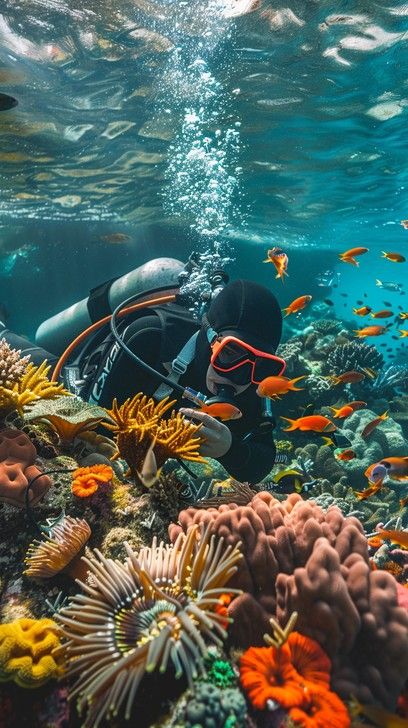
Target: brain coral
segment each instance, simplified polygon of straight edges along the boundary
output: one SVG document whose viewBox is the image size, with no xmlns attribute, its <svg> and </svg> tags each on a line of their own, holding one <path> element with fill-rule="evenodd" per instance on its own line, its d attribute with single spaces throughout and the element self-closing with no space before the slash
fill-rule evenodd
<svg viewBox="0 0 408 728">
<path fill-rule="evenodd" d="M 59 677 L 63 673 L 61 652 L 57 658 L 52 653 L 55 648 L 60 647 L 60 641 L 58 635 L 59 630 L 55 622 L 46 618 L 38 620 L 26 618 L 22 618 L 13 622 L 0 625 L 0 681 L 6 681 L 13 680 L 22 687 L 29 688 L 39 687 L 51 679 Z"/>
<path fill-rule="evenodd" d="M 370 570 L 366 540 L 360 522 L 354 518 L 344 518 L 338 508 L 334 507 L 325 512 L 312 501 L 303 501 L 298 494 L 292 494 L 283 502 L 279 502 L 269 493 L 263 492 L 256 495 L 246 507 L 230 503 L 205 510 L 187 509 L 179 514 L 179 525 L 170 525 L 170 539 L 174 538 L 193 523 L 209 523 L 211 531 L 232 545 L 241 540 L 244 559 L 230 584 L 243 590 L 244 594 L 233 601 L 228 613 L 235 619 L 229 633 L 233 642 L 241 647 L 262 644 L 263 633 L 267 632 L 270 617 L 276 617 L 281 624 L 286 624 L 293 611 L 299 612 L 297 630 L 317 641 L 333 661 L 332 688 L 346 699 L 352 692 L 363 702 L 379 701 L 394 709 L 397 697 L 408 675 L 408 616 L 406 611 L 398 606 L 396 582 L 389 573 Z"/>
</svg>

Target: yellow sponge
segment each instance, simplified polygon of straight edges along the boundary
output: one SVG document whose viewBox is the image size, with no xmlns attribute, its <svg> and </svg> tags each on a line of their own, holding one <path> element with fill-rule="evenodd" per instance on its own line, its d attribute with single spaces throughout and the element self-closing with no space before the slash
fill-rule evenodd
<svg viewBox="0 0 408 728">
<path fill-rule="evenodd" d="M 53 620 L 45 618 L 37 620 L 26 618 L 21 618 L 13 622 L 0 625 L 0 681 L 14 680 L 20 687 L 31 688 L 39 687 L 51 679 L 60 677 L 63 673 L 62 658 L 62 651 L 58 649 L 58 655 L 53 655 L 53 651 L 60 647 L 59 630 L 57 625 Z"/>
</svg>

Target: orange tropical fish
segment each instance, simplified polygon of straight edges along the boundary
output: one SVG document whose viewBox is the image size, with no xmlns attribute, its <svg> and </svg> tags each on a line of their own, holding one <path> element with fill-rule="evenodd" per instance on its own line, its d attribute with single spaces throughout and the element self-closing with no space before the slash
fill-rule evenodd
<svg viewBox="0 0 408 728">
<path fill-rule="evenodd" d="M 304 431 L 327 432 L 331 432 L 336 430 L 336 426 L 326 417 L 322 415 L 308 415 L 310 416 L 301 417 L 294 419 L 283 417 L 280 418 L 289 422 L 289 427 L 282 431 L 290 431 L 297 430 Z"/>
<path fill-rule="evenodd" d="M 392 316 L 393 316 L 393 312 L 389 310 L 382 310 L 377 312 L 371 313 L 371 317 L 374 318 L 378 319 L 379 318 L 388 318 Z"/>
<path fill-rule="evenodd" d="M 376 483 L 363 491 L 353 491 L 355 496 L 359 500 L 364 500 L 370 497 L 376 493 L 381 489 L 382 485 L 382 481 L 378 481 L 380 482 Z"/>
<path fill-rule="evenodd" d="M 354 370 L 350 370 L 339 375 L 331 375 L 328 377 L 334 385 L 353 383 L 357 383 L 363 380 L 366 376 L 364 372 Z"/>
<path fill-rule="evenodd" d="M 267 258 L 262 262 L 267 263 L 273 263 L 276 269 L 277 273 L 276 278 L 281 278 L 282 282 L 284 281 L 284 275 L 288 276 L 287 269 L 288 264 L 289 260 L 287 255 L 281 248 L 277 247 L 273 247 L 267 251 Z"/>
<path fill-rule="evenodd" d="M 362 247 L 356 247 L 339 254 L 340 261 L 352 264 L 359 267 L 359 262 L 355 260 L 355 256 L 358 256 L 368 252 L 368 248 Z"/>
<path fill-rule="evenodd" d="M 408 312 L 401 312 L 399 315 L 401 319 L 405 320 L 408 319 Z"/>
<path fill-rule="evenodd" d="M 256 393 L 262 397 L 268 397 L 274 399 L 280 399 L 280 395 L 286 394 L 290 391 L 303 391 L 303 388 L 296 387 L 295 384 L 308 375 L 302 375 L 302 376 L 292 379 L 282 376 L 270 376 L 261 381 L 257 388 Z"/>
<path fill-rule="evenodd" d="M 408 337 L 408 330 L 399 330 L 400 336 L 400 338 L 404 338 Z"/>
<path fill-rule="evenodd" d="M 343 450 L 338 449 L 334 450 L 334 455 L 337 460 L 344 461 L 349 461 L 355 458 L 356 457 L 356 453 L 351 449 L 345 449 Z"/>
<path fill-rule="evenodd" d="M 353 330 L 358 338 L 362 338 L 370 336 L 378 336 L 383 334 L 387 331 L 387 327 L 378 325 L 371 325 L 373 326 L 368 326 L 358 330 Z"/>
<path fill-rule="evenodd" d="M 368 423 L 364 428 L 361 433 L 361 437 L 364 439 L 368 437 L 379 424 L 387 419 L 388 419 L 388 414 L 386 410 L 383 414 L 375 418 Z"/>
<path fill-rule="evenodd" d="M 389 540 L 396 543 L 406 549 L 408 549 L 408 531 L 392 530 L 387 530 L 379 529 L 378 533 L 382 539 Z"/>
<path fill-rule="evenodd" d="M 387 475 L 387 470 L 384 464 L 380 461 L 372 464 L 365 470 L 364 474 L 367 478 L 369 482 L 369 486 L 377 486 L 379 483 L 380 487 Z"/>
<path fill-rule="evenodd" d="M 213 404 L 204 405 L 200 408 L 200 412 L 203 412 L 210 415 L 215 418 L 225 421 L 237 419 L 242 416 L 242 412 L 235 406 L 229 403 L 224 402 L 211 403 Z"/>
<path fill-rule="evenodd" d="M 347 404 L 339 408 L 331 407 L 330 408 L 333 413 L 333 417 L 341 419 L 343 419 L 349 416 L 353 413 L 354 409 Z"/>
<path fill-rule="evenodd" d="M 284 308 L 285 316 L 287 316 L 290 314 L 296 313 L 304 309 L 307 304 L 311 301 L 312 297 L 311 295 L 304 295 L 297 298 L 290 303 L 288 307 Z"/>
<path fill-rule="evenodd" d="M 382 251 L 382 257 L 396 263 L 401 263 L 406 261 L 406 258 L 402 255 L 398 253 L 388 252 Z"/>
<path fill-rule="evenodd" d="M 408 480 L 408 457 L 391 456 L 381 460 L 380 463 L 386 468 L 388 476 L 392 479 L 397 481 L 404 482 Z"/>
<path fill-rule="evenodd" d="M 353 308 L 353 313 L 356 315 L 362 316 L 366 316 L 368 314 L 372 311 L 371 307 L 367 306 L 362 306 L 364 307 L 357 308 Z"/>
</svg>

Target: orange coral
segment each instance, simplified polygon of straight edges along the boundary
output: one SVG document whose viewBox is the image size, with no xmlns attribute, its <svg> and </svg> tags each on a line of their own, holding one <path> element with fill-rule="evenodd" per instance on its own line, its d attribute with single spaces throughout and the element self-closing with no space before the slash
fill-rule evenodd
<svg viewBox="0 0 408 728">
<path fill-rule="evenodd" d="M 348 728 L 350 725 L 350 718 L 347 710 L 345 706 L 338 696 L 333 692 L 325 688 L 309 684 L 305 689 L 302 707 L 295 707 L 289 710 L 289 716 L 298 728 L 335 728 Z"/>
<path fill-rule="evenodd" d="M 97 491 L 100 485 L 102 484 L 111 482 L 113 477 L 113 471 L 110 466 L 103 464 L 96 464 L 91 466 L 79 468 L 72 473 L 72 491 L 75 496 L 82 498 L 88 497 Z"/>
</svg>

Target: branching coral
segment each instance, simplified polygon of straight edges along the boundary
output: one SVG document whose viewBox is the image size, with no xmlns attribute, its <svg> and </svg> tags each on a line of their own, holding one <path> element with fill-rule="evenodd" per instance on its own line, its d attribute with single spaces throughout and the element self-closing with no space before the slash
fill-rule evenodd
<svg viewBox="0 0 408 728">
<path fill-rule="evenodd" d="M 364 342 L 353 341 L 345 344 L 336 346 L 328 355 L 326 363 L 326 369 L 329 374 L 337 374 L 352 370 L 359 370 L 367 367 L 375 371 L 381 368 L 383 364 L 383 355 L 377 350 L 375 346 L 369 345 Z"/>
<path fill-rule="evenodd" d="M 106 410 L 96 405 L 85 402 L 78 397 L 73 396 L 67 397 L 62 395 L 51 400 L 41 400 L 33 404 L 29 412 L 25 414 L 25 421 L 46 421 L 58 435 L 62 442 L 70 442 L 80 435 L 93 429 L 101 422 L 108 417 Z"/>
<path fill-rule="evenodd" d="M 107 484 L 112 482 L 113 475 L 113 471 L 110 466 L 103 464 L 97 464 L 91 466 L 79 468 L 72 473 L 72 491 L 75 496 L 82 498 L 88 497 L 94 494 L 102 484 Z"/>
<path fill-rule="evenodd" d="M 0 410 L 6 411 L 15 409 L 23 414 L 23 408 L 40 399 L 50 399 L 62 395 L 69 395 L 69 392 L 65 390 L 62 384 L 56 384 L 50 381 L 47 376 L 50 370 L 50 367 L 45 360 L 41 365 L 37 367 L 30 362 L 21 378 L 14 382 L 8 387 L 0 386 Z"/>
<path fill-rule="evenodd" d="M 384 571 L 372 571 L 368 556 L 367 544 L 361 524 L 354 518 L 344 518 L 336 506 L 325 512 L 311 501 L 304 501 L 295 493 L 280 504 L 270 493 L 263 492 L 256 495 L 247 506 L 228 504 L 206 510 L 189 508 L 179 514 L 179 524 L 170 528 L 171 539 L 176 538 L 181 529 L 186 529 L 192 524 L 207 523 L 213 533 L 223 537 L 231 545 L 241 540 L 244 559 L 232 584 L 246 592 L 232 603 L 228 613 L 235 618 L 229 635 L 234 643 L 244 647 L 261 643 L 271 615 L 284 625 L 295 610 L 299 613 L 297 627 L 299 631 L 317 641 L 333 661 L 332 687 L 342 696 L 347 697 L 352 693 L 364 702 L 379 700 L 388 708 L 393 708 L 401 687 L 408 676 L 408 614 L 398 607 L 395 579 Z"/>
<path fill-rule="evenodd" d="M 16 350 L 11 348 L 3 337 L 0 341 L 0 389 L 9 389 L 21 379 L 27 368 L 30 356 L 21 357 L 21 350 Z"/>
<path fill-rule="evenodd" d="M 42 579 L 51 578 L 64 569 L 74 576 L 78 576 L 80 572 L 74 567 L 82 567 L 82 563 L 77 563 L 91 534 L 91 529 L 85 520 L 67 516 L 50 529 L 50 536 L 43 541 L 35 540 L 28 550 L 25 561 L 27 567 L 24 573 L 29 577 Z"/>
<path fill-rule="evenodd" d="M 119 407 L 115 399 L 112 409 L 107 412 L 115 424 L 104 424 L 104 426 L 113 431 L 120 456 L 128 463 L 131 476 L 137 477 L 137 473 L 141 471 L 143 463 L 150 445 L 154 441 L 154 453 L 158 469 L 169 458 L 179 458 L 199 462 L 205 461 L 199 454 L 198 450 L 201 440 L 197 435 L 201 426 L 189 422 L 180 414 L 172 411 L 168 419 L 163 419 L 163 415 L 173 406 L 175 400 L 171 401 L 166 398 L 157 404 L 153 399 L 139 393 Z"/>
<path fill-rule="evenodd" d="M 338 333 L 342 328 L 342 322 L 335 319 L 321 319 L 313 322 L 312 326 L 315 331 L 324 336 L 326 335 Z"/>
<path fill-rule="evenodd" d="M 186 535 L 180 534 L 173 546 L 158 544 L 154 538 L 152 547 L 147 547 L 136 553 L 127 545 L 128 558 L 125 564 L 105 558 L 98 551 L 89 559 L 84 559 L 91 573 L 87 584 L 81 584 L 85 594 L 75 596 L 68 606 L 60 611 L 57 618 L 67 639 L 66 654 L 68 665 L 68 675 L 79 675 L 73 694 L 79 697 L 78 706 L 81 712 L 88 706 L 85 728 L 96 728 L 105 717 L 116 715 L 125 704 L 125 718 L 129 720 L 138 686 L 144 675 L 157 669 L 163 674 L 172 663 L 177 677 L 186 676 L 190 684 L 199 673 L 204 671 L 204 659 L 207 650 L 204 637 L 217 644 L 221 644 L 226 635 L 224 627 L 226 616 L 217 614 L 216 607 L 228 581 L 236 571 L 240 553 L 237 546 L 224 548 L 223 540 L 211 537 L 207 529 L 198 541 L 199 527 L 192 527 Z M 237 591 L 227 588 L 231 594 Z"/>
<path fill-rule="evenodd" d="M 0 625 L 0 681 L 14 680 L 20 686 L 26 688 L 34 688 L 39 687 L 51 679 L 59 677 L 63 674 L 63 665 L 61 653 L 57 656 L 53 655 L 53 650 L 60 647 L 59 629 L 55 622 L 49 619 L 42 619 L 38 620 L 26 618 L 22 618 L 13 622 Z"/>
</svg>

